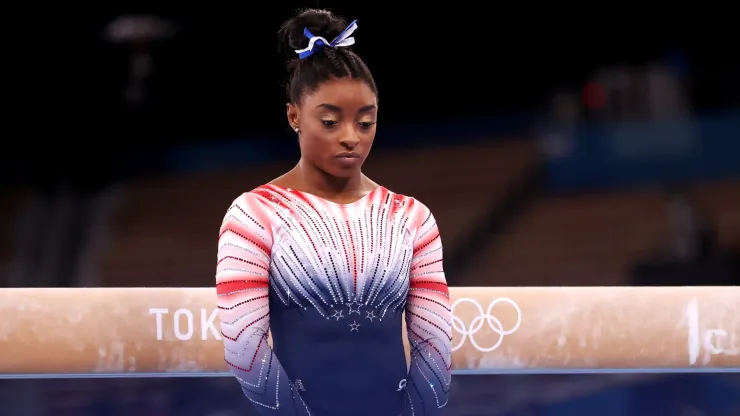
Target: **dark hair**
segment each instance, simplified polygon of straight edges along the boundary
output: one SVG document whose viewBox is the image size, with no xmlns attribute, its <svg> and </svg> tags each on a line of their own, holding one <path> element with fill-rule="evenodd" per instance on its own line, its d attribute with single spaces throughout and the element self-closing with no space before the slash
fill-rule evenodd
<svg viewBox="0 0 740 416">
<path fill-rule="evenodd" d="M 303 31 L 305 27 L 315 36 L 321 36 L 330 42 L 340 34 L 347 26 L 346 21 L 327 10 L 313 9 L 306 9 L 301 11 L 294 17 L 284 22 L 279 32 L 281 50 L 289 57 L 287 64 L 289 79 L 286 84 L 286 91 L 289 102 L 295 104 L 299 102 L 303 95 L 314 91 L 323 83 L 332 79 L 350 78 L 360 80 L 366 83 L 377 96 L 377 88 L 369 69 L 362 59 L 348 47 L 332 48 L 324 47 L 305 59 L 299 59 L 295 51 L 306 48 L 309 42 Z"/>
</svg>

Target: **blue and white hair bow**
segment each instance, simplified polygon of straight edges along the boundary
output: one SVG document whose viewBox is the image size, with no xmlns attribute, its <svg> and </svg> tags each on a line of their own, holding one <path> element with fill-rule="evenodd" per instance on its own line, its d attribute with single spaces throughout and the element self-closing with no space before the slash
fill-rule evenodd
<svg viewBox="0 0 740 416">
<path fill-rule="evenodd" d="M 306 28 L 304 28 L 304 35 L 309 39 L 309 43 L 306 48 L 299 50 L 295 50 L 299 57 L 299 59 L 304 59 L 312 55 L 322 48 L 327 46 L 331 48 L 344 47 L 350 46 L 355 43 L 355 39 L 351 35 L 358 28 L 357 19 L 348 25 L 333 41 L 329 42 L 324 38 L 319 36 L 315 36 Z"/>
</svg>

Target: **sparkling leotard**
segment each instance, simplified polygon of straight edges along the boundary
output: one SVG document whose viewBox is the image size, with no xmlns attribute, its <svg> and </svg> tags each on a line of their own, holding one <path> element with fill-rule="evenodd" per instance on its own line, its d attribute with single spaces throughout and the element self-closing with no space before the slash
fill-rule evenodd
<svg viewBox="0 0 740 416">
<path fill-rule="evenodd" d="M 447 401 L 450 384 L 451 320 L 448 291 L 442 265 L 442 247 L 436 222 L 428 208 L 417 200 L 379 187 L 355 203 L 340 205 L 306 193 L 271 185 L 264 185 L 237 198 L 226 213 L 220 232 L 216 280 L 221 326 L 224 337 L 226 361 L 245 394 L 263 415 L 373 416 L 440 415 Z M 408 368 L 402 339 L 402 314 L 404 311 L 412 359 Z M 268 328 L 272 333 L 273 347 L 268 345 Z"/>
</svg>

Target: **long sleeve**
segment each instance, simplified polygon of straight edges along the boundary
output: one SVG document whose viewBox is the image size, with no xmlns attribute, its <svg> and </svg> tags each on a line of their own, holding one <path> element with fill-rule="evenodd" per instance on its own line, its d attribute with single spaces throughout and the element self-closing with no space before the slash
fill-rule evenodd
<svg viewBox="0 0 740 416">
<path fill-rule="evenodd" d="M 235 200 L 227 212 L 220 228 L 216 280 L 219 314 L 225 349 L 225 360 L 239 383 L 245 395 L 262 415 L 311 415 L 268 343 L 269 318 L 270 261 L 272 242 L 272 231 L 266 204 L 258 195 L 246 193 Z"/>
<path fill-rule="evenodd" d="M 407 415 L 433 416 L 442 414 L 442 409 L 447 403 L 451 379 L 451 315 L 449 293 L 443 268 L 442 244 L 436 222 L 429 209 L 422 205 L 419 211 L 419 222 L 414 242 L 410 273 L 410 285 L 405 312 L 407 332 L 411 349 L 411 359 L 406 388 L 407 394 Z"/>
</svg>

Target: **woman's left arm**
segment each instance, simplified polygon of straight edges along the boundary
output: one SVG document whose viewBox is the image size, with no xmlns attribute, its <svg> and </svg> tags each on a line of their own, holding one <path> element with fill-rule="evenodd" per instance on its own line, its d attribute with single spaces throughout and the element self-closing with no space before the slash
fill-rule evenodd
<svg viewBox="0 0 740 416">
<path fill-rule="evenodd" d="M 447 404 L 451 378 L 451 315 L 449 293 L 443 267 L 442 245 L 436 221 L 427 207 L 417 201 L 413 201 L 418 205 L 414 210 L 418 225 L 413 247 L 413 253 L 410 271 L 410 287 L 405 309 L 406 327 L 411 350 L 411 358 L 406 388 L 407 394 L 407 414 L 431 416 L 441 414 L 443 407 Z"/>
</svg>

